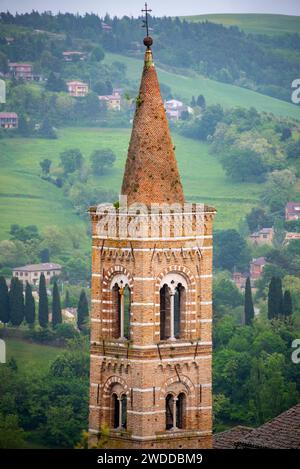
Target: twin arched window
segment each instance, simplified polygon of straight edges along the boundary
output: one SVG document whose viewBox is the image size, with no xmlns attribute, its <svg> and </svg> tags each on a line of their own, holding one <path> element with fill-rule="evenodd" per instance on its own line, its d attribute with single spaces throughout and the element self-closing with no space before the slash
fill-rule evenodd
<svg viewBox="0 0 300 469">
<path fill-rule="evenodd" d="M 180 274 L 174 273 L 170 273 L 162 279 L 160 291 L 160 340 L 170 339 L 173 340 L 182 337 L 182 329 L 181 325 L 184 319 L 183 318 L 185 311 L 186 295 L 187 285 L 185 279 Z"/>
<path fill-rule="evenodd" d="M 183 429 L 185 426 L 185 418 L 186 396 L 183 392 L 176 396 L 172 394 L 168 394 L 166 398 L 166 429 L 169 430 Z"/>
<path fill-rule="evenodd" d="M 164 340 L 169 339 L 173 340 L 182 337 L 182 324 L 184 321 L 187 285 L 185 278 L 181 275 L 177 273 L 170 273 L 163 278 L 160 285 L 160 340 Z M 111 282 L 113 318 L 112 319 L 112 334 L 113 338 L 130 339 L 130 315 L 131 293 L 128 283 L 127 277 L 123 274 L 118 274 Z"/>
</svg>

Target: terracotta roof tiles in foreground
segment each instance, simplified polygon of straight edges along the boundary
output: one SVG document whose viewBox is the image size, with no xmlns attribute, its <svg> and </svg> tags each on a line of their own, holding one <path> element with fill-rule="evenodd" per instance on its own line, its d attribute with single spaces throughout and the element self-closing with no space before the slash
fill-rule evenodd
<svg viewBox="0 0 300 469">
<path fill-rule="evenodd" d="M 147 47 L 139 94 L 136 104 L 136 109 L 122 187 L 122 194 L 127 195 L 128 204 L 139 202 L 149 205 L 153 203 L 184 203 L 184 196 L 176 161 L 163 102 L 150 48 Z"/>
<path fill-rule="evenodd" d="M 300 403 L 257 428 L 252 429 L 248 427 L 238 426 L 226 431 L 215 434 L 213 446 L 216 449 L 300 449 Z"/>
</svg>

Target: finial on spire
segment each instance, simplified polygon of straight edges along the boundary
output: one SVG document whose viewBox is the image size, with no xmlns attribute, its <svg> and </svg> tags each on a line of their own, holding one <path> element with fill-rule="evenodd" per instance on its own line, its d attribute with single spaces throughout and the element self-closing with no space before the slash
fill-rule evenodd
<svg viewBox="0 0 300 469">
<path fill-rule="evenodd" d="M 149 36 L 149 28 L 148 17 L 148 13 L 152 12 L 152 10 L 150 9 L 148 9 L 148 5 L 146 1 L 145 5 L 145 9 L 141 9 L 142 13 L 145 13 L 145 20 L 143 20 L 143 27 L 147 28 L 146 29 L 146 37 L 145 37 L 143 42 L 147 49 L 151 49 L 150 48 L 153 43 L 153 39 Z"/>
</svg>

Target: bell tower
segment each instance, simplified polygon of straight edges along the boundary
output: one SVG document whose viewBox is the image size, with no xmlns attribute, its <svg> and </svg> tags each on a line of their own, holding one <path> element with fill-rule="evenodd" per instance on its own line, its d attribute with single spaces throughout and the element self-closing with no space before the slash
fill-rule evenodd
<svg viewBox="0 0 300 469">
<path fill-rule="evenodd" d="M 151 50 L 153 40 L 147 35 L 143 42 L 146 47 L 144 65 L 134 119 L 119 204 L 90 207 L 92 226 L 92 287 L 90 405 L 89 439 L 91 447 L 96 444 L 104 428 L 109 429 L 107 448 L 212 448 L 212 398 L 211 375 L 212 339 L 212 222 L 216 210 L 212 207 L 185 202 L 184 196 Z"/>
</svg>

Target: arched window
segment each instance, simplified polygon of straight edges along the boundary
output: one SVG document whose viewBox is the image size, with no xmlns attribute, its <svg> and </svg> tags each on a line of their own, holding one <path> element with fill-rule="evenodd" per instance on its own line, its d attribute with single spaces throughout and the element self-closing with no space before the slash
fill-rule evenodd
<svg viewBox="0 0 300 469">
<path fill-rule="evenodd" d="M 181 337 L 181 333 L 182 329 L 181 324 L 183 319 L 183 315 L 185 311 L 186 295 L 187 284 L 184 278 L 179 274 L 175 273 L 171 273 L 162 279 L 160 291 L 160 340 L 170 339 L 173 340 Z"/>
<path fill-rule="evenodd" d="M 123 394 L 119 397 L 118 398 L 117 394 L 113 393 L 112 398 L 112 425 L 114 429 L 119 429 L 123 428 L 126 429 L 127 427 L 127 398 L 125 394 Z"/>
<path fill-rule="evenodd" d="M 166 398 L 166 429 L 168 430 L 183 429 L 185 426 L 185 411 L 186 413 L 185 407 L 186 397 L 184 393 L 181 393 L 176 397 L 169 393 Z"/>
<path fill-rule="evenodd" d="M 121 427 L 125 429 L 127 428 L 127 398 L 125 394 L 121 396 Z"/>
<path fill-rule="evenodd" d="M 118 428 L 119 426 L 119 419 L 120 421 L 119 415 L 119 411 L 120 409 L 118 397 L 116 394 L 113 394 L 112 397 L 112 405 L 113 415 L 112 422 L 113 428 Z"/>
<path fill-rule="evenodd" d="M 114 338 L 130 338 L 130 316 L 131 294 L 130 290 L 126 276 L 121 274 L 115 277 L 112 282 L 111 286 L 112 294 L 112 308 L 113 312 L 112 323 L 112 334 Z"/>
<path fill-rule="evenodd" d="M 176 424 L 177 428 L 182 429 L 185 427 L 185 407 L 186 397 L 184 393 L 180 393 L 178 396 L 176 404 Z"/>
<path fill-rule="evenodd" d="M 174 397 L 172 394 L 168 394 L 166 398 L 166 429 L 169 430 L 173 428 L 174 427 L 173 422 L 174 401 Z"/>
</svg>

